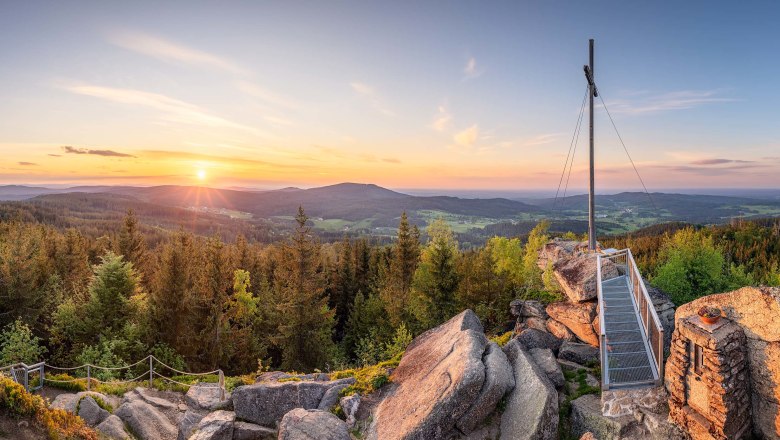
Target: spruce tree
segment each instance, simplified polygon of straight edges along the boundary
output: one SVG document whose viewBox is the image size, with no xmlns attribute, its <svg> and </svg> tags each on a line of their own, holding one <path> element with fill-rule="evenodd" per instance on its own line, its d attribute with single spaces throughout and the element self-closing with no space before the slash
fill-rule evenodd
<svg viewBox="0 0 780 440">
<path fill-rule="evenodd" d="M 125 261 L 131 262 L 136 268 L 140 268 L 146 263 L 145 259 L 146 247 L 144 238 L 140 231 L 137 218 L 133 210 L 129 209 L 126 214 L 121 231 L 119 235 L 117 249 L 119 254 L 123 256 Z"/>
<path fill-rule="evenodd" d="M 310 228 L 306 225 L 308 218 L 301 206 L 296 217 L 297 227 L 291 239 L 283 246 L 279 263 L 275 271 L 275 286 L 280 302 L 278 306 L 279 320 L 278 332 L 273 341 L 281 351 L 282 361 L 282 368 L 290 370 L 307 370 L 324 367 L 333 351 L 332 331 L 334 324 L 334 313 L 328 306 L 323 275 L 321 268 L 321 246 L 311 237 Z"/>
<path fill-rule="evenodd" d="M 408 304 L 412 282 L 418 264 L 420 252 L 419 232 L 416 226 L 410 226 L 406 213 L 403 212 L 399 223 L 398 238 L 394 248 L 389 270 L 381 292 L 381 297 L 385 305 L 388 316 L 392 325 L 396 327 L 407 318 L 405 314 Z"/>
</svg>

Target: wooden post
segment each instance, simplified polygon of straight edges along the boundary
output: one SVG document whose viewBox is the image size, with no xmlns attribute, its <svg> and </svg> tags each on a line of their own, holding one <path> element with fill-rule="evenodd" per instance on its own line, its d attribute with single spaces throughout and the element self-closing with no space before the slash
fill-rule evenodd
<svg viewBox="0 0 780 440">
<path fill-rule="evenodd" d="M 220 397 L 220 401 L 224 401 L 225 399 L 225 385 L 224 374 L 222 370 L 220 369 L 218 375 L 219 373 L 219 377 Z"/>
<path fill-rule="evenodd" d="M 90 391 L 91 389 L 91 371 L 90 366 L 91 365 L 87 364 L 87 391 Z"/>
<path fill-rule="evenodd" d="M 153 358 L 150 354 L 149 357 L 149 389 L 153 388 Z"/>
<path fill-rule="evenodd" d="M 594 39 L 589 39 L 589 66 L 586 66 L 586 75 L 589 85 L 589 109 L 590 113 L 589 120 L 590 124 L 589 135 L 590 142 L 589 151 L 589 189 L 588 244 L 590 252 L 596 250 L 595 206 L 595 199 L 594 150 L 594 98 L 597 94 L 595 83 L 594 68 Z"/>
</svg>

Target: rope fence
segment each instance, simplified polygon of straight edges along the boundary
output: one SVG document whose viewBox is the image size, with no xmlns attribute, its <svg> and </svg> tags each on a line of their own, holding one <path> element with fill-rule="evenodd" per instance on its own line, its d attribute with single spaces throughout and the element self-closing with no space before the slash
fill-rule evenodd
<svg viewBox="0 0 780 440">
<path fill-rule="evenodd" d="M 217 375 L 218 383 L 206 382 L 199 384 L 220 388 L 220 400 L 224 400 L 225 394 L 225 383 L 224 372 L 220 369 L 207 372 L 188 372 L 177 369 L 159 360 L 153 354 L 148 356 L 132 364 L 118 367 L 109 367 L 96 365 L 89 363 L 73 367 L 62 367 L 51 365 L 45 362 L 41 362 L 31 365 L 21 363 L 0 367 L 0 374 L 7 372 L 12 379 L 24 386 L 27 391 L 34 391 L 43 387 L 46 382 L 64 384 L 80 382 L 86 380 L 86 391 L 91 391 L 92 382 L 109 385 L 117 385 L 143 381 L 148 377 L 148 387 L 153 389 L 155 376 L 163 380 L 188 388 L 194 385 L 185 383 L 164 375 L 160 371 L 165 369 L 182 376 L 191 376 L 200 377 L 212 375 Z M 117 371 L 126 370 L 131 373 L 130 369 L 137 367 L 148 362 L 148 369 L 139 375 L 131 379 L 121 380 L 101 380 L 94 376 L 94 371 Z M 85 377 L 76 377 L 67 380 L 46 378 L 46 369 L 64 372 L 71 372 L 86 371 Z M 38 384 L 34 387 L 30 387 L 30 377 L 38 376 Z"/>
</svg>

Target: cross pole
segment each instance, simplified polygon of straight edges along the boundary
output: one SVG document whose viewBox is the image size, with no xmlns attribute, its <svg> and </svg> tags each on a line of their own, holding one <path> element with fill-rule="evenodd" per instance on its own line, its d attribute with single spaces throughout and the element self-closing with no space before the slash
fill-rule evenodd
<svg viewBox="0 0 780 440">
<path fill-rule="evenodd" d="M 588 247 L 590 251 L 596 251 L 595 205 L 595 195 L 594 184 L 595 180 L 594 169 L 594 99 L 598 94 L 594 78 L 594 39 L 589 39 L 589 65 L 584 65 L 584 71 L 589 87 L 589 109 L 590 113 L 589 118 L 590 125 L 589 136 L 590 141 L 589 152 L 589 203 L 588 226 Z"/>
</svg>

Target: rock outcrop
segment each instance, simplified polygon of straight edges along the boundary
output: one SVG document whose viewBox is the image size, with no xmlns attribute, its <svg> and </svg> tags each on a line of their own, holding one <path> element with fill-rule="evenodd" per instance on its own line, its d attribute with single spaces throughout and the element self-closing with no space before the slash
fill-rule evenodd
<svg viewBox="0 0 780 440">
<path fill-rule="evenodd" d="M 328 391 L 335 387 L 340 391 L 344 387 L 354 383 L 354 377 L 331 381 L 314 381 L 308 380 L 302 381 L 270 382 L 262 382 L 236 388 L 232 395 L 233 406 L 236 416 L 243 420 L 265 426 L 273 426 L 280 421 L 285 414 L 294 408 L 317 409 Z M 338 391 L 334 394 L 337 398 Z"/>
<path fill-rule="evenodd" d="M 493 406 L 504 393 L 500 389 L 498 374 L 503 368 L 486 367 L 483 360 L 488 344 L 483 328 L 476 315 L 470 310 L 466 310 L 445 323 L 418 336 L 409 346 L 399 365 L 391 376 L 393 384 L 388 395 L 376 408 L 373 423 L 368 434 L 368 439 L 444 439 L 453 437 L 459 423 L 465 428 L 475 425 L 471 419 L 484 412 L 478 405 Z M 499 355 L 488 355 L 489 363 L 500 363 L 502 359 Z"/>
<path fill-rule="evenodd" d="M 545 373 L 531 358 L 529 354 L 523 349 L 518 341 L 512 340 L 503 348 L 513 368 L 515 381 L 515 387 L 509 396 L 505 410 L 501 418 L 500 429 L 500 440 L 519 440 L 523 439 L 546 440 L 556 439 L 559 421 L 558 406 L 558 394 L 554 386 Z"/>
<path fill-rule="evenodd" d="M 214 410 L 221 406 L 223 402 L 230 399 L 230 394 L 228 393 L 224 396 L 224 400 L 221 399 L 221 389 L 213 384 L 197 384 L 190 387 L 185 395 L 185 401 L 189 409 L 207 411 Z"/>
<path fill-rule="evenodd" d="M 560 259 L 553 266 L 553 274 L 564 292 L 571 302 L 580 302 L 592 300 L 597 297 L 597 279 L 596 254 L 583 254 L 573 257 Z M 611 260 L 605 259 L 601 259 L 601 265 L 602 277 L 606 279 L 619 276 L 617 267 Z"/>
<path fill-rule="evenodd" d="M 590 345 L 566 341 L 562 345 L 558 355 L 560 359 L 583 365 L 586 365 L 599 362 L 600 358 L 599 349 Z"/>
<path fill-rule="evenodd" d="M 140 399 L 128 401 L 124 403 L 115 411 L 115 415 L 122 419 L 141 440 L 176 440 L 179 429 L 160 411 L 150 404 Z"/>
<path fill-rule="evenodd" d="M 469 433 L 491 413 L 495 410 L 497 404 L 507 391 L 512 389 L 515 384 L 513 372 L 506 355 L 496 343 L 490 341 L 483 357 L 483 362 L 485 366 L 485 379 L 480 392 L 476 399 L 463 417 L 456 422 L 456 426 L 462 433 Z"/>
<path fill-rule="evenodd" d="M 100 407 L 94 399 L 90 396 L 86 396 L 78 403 L 78 416 L 85 420 L 88 425 L 94 427 L 104 421 L 109 415 L 108 411 Z"/>
<path fill-rule="evenodd" d="M 515 337 L 526 350 L 530 350 L 536 348 L 543 348 L 552 350 L 557 353 L 561 345 L 562 341 L 546 331 L 542 331 L 534 328 L 527 328 Z"/>
<path fill-rule="evenodd" d="M 131 440 L 132 438 L 125 430 L 124 423 L 118 416 L 111 414 L 104 421 L 97 425 L 95 429 L 107 438 L 114 440 Z"/>
<path fill-rule="evenodd" d="M 320 410 L 309 410 L 298 408 L 292 410 L 284 415 L 279 426 L 278 440 L 350 440 L 350 436 L 346 424 L 332 413 Z"/>
<path fill-rule="evenodd" d="M 246 422 L 237 421 L 234 423 L 233 434 L 233 440 L 277 440 L 277 430 Z"/>
<path fill-rule="evenodd" d="M 570 341 L 576 339 L 576 336 L 565 325 L 560 322 L 553 319 L 548 319 L 546 322 L 546 327 L 547 331 L 557 338 L 563 341 Z"/>
<path fill-rule="evenodd" d="M 551 349 L 546 349 L 536 348 L 529 351 L 533 360 L 545 373 L 556 388 L 560 388 L 563 387 L 566 381 L 559 363 L 558 363 L 554 354 Z"/>
<path fill-rule="evenodd" d="M 597 306 L 595 302 L 574 303 L 562 301 L 550 304 L 547 306 L 546 310 L 550 317 L 559 322 L 565 326 L 582 341 L 597 347 L 599 344 L 598 334 L 594 330 L 592 323 L 596 315 Z"/>
<path fill-rule="evenodd" d="M 188 440 L 232 440 L 234 427 L 235 415 L 232 411 L 217 410 L 209 414 L 200 421 L 197 429 L 193 435 Z"/>
<path fill-rule="evenodd" d="M 682 319 L 694 316 L 702 306 L 713 306 L 721 309 L 725 317 L 741 327 L 747 340 L 747 349 L 754 432 L 760 437 L 771 439 L 780 439 L 780 324 L 780 288 L 756 287 L 746 287 L 732 292 L 702 297 L 679 307 L 675 314 L 675 326 L 679 326 Z"/>
</svg>

